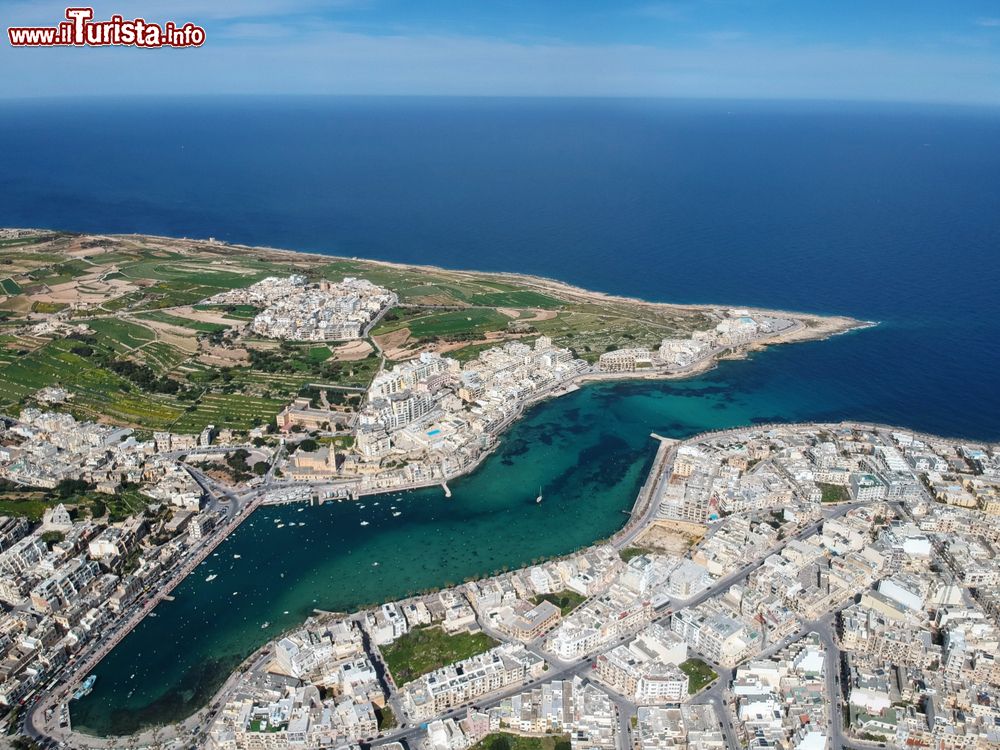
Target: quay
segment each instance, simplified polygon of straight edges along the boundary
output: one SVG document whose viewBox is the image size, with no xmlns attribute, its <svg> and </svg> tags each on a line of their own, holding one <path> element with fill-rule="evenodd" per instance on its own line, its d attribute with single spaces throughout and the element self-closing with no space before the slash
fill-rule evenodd
<svg viewBox="0 0 1000 750">
<path fill-rule="evenodd" d="M 68 698 L 83 680 L 100 662 L 113 649 L 162 601 L 174 601 L 171 592 L 233 532 L 243 523 L 263 501 L 263 494 L 258 494 L 225 523 L 216 528 L 215 532 L 163 583 L 160 589 L 129 617 L 122 621 L 119 626 L 108 636 L 102 639 L 100 647 L 75 667 L 74 671 L 63 683 L 62 688 L 47 704 L 39 706 L 32 712 L 32 716 L 38 715 L 40 708 L 43 716 Z"/>
</svg>

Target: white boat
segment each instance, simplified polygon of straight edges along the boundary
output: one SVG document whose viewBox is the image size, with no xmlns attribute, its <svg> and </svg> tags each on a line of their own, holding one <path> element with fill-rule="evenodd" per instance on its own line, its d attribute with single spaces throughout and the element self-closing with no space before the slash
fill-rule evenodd
<svg viewBox="0 0 1000 750">
<path fill-rule="evenodd" d="M 373 567 L 375 567 L 379 566 L 379 562 L 377 561 L 376 561 L 372 563 Z"/>
<path fill-rule="evenodd" d="M 536 504 L 540 504 L 543 500 L 542 489 L 543 488 L 539 487 L 539 493 L 535 500 Z"/>
<path fill-rule="evenodd" d="M 206 577 L 205 582 L 210 582 L 216 579 L 218 575 L 214 574 L 211 574 Z"/>
<path fill-rule="evenodd" d="M 285 524 L 281 523 L 280 523 L 278 524 L 277 524 L 276 528 L 280 529 L 285 527 Z"/>
<path fill-rule="evenodd" d="M 241 555 L 239 554 L 234 554 L 233 557 L 233 559 L 240 559 L 241 557 Z"/>
<path fill-rule="evenodd" d="M 369 525 L 369 522 L 365 521 L 363 521 L 359 524 L 362 526 L 366 526 Z"/>
<path fill-rule="evenodd" d="M 262 630 L 267 628 L 270 626 L 270 622 L 268 621 L 264 621 L 266 622 L 262 624 L 261 627 Z"/>
<path fill-rule="evenodd" d="M 397 517 L 401 515 L 401 511 L 397 511 L 392 514 L 394 516 L 392 517 Z"/>
<path fill-rule="evenodd" d="M 90 693 L 96 680 L 96 675 L 89 675 L 78 689 L 74 692 L 73 697 L 74 699 L 78 700 L 90 694 Z"/>
</svg>

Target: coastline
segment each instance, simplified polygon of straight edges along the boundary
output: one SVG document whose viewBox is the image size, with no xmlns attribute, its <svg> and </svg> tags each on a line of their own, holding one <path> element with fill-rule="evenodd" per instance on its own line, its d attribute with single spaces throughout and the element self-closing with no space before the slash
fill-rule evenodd
<svg viewBox="0 0 1000 750">
<path fill-rule="evenodd" d="M 835 333 L 878 325 L 877 321 L 865 321 L 833 313 L 810 312 L 725 302 L 679 303 L 647 300 L 639 297 L 592 290 L 550 277 L 507 271 L 482 271 L 466 268 L 450 268 L 433 264 L 418 264 L 274 247 L 223 242 L 218 240 L 135 233 L 91 233 L 52 229 L 3 227 L 4 230 L 26 231 L 113 240 L 149 240 L 171 245 L 174 250 L 185 251 L 183 247 L 177 248 L 174 243 L 188 243 L 201 249 L 223 255 L 237 255 L 249 252 L 262 258 L 278 261 L 309 261 L 321 264 L 332 262 L 355 262 L 398 271 L 436 272 L 461 277 L 486 278 L 517 283 L 566 297 L 569 302 L 602 302 L 608 304 L 626 304 L 650 309 L 692 312 L 730 308 L 746 309 L 751 312 L 815 321 L 840 321 L 826 335 L 802 337 L 796 340 L 819 340 Z"/>
<path fill-rule="evenodd" d="M 732 428 L 704 431 L 682 440 L 667 439 L 652 435 L 661 441 L 644 483 L 637 494 L 627 521 L 621 528 L 609 537 L 597 539 L 570 553 L 553 556 L 545 560 L 557 559 L 578 553 L 597 544 L 610 544 L 620 551 L 625 549 L 652 523 L 656 507 L 646 505 L 655 495 L 661 481 L 669 480 L 669 472 L 678 448 L 712 439 L 738 437 L 746 433 L 780 429 L 794 432 L 803 430 L 846 429 L 874 432 L 904 432 L 932 444 L 956 439 L 938 435 L 934 435 L 897 426 L 852 420 L 837 422 L 795 422 L 746 425 Z M 183 728 L 195 726 L 208 715 L 210 707 L 219 705 L 236 686 L 242 673 L 249 665 L 258 664 L 266 655 L 268 644 L 256 649 L 240 662 L 240 666 L 230 673 L 208 701 L 190 715 L 174 724 Z M 79 743 L 78 747 L 109 748 L 120 746 L 115 743 L 127 738 L 141 746 L 167 739 L 162 727 L 151 727 L 131 735 L 109 736 L 98 736 L 72 730 L 70 735 Z M 1000 445 L 995 443 L 981 443 L 977 443 L 996 450 Z M 331 614 L 317 611 L 306 620 Z M 349 614 L 356 614 L 371 608 L 364 606 Z M 484 576 L 474 580 L 485 580 L 492 576 Z M 267 643 L 281 638 L 281 633 Z"/>
<path fill-rule="evenodd" d="M 741 345 L 717 347 L 694 362 L 679 368 L 632 372 L 587 372 L 568 379 L 557 386 L 526 398 L 514 413 L 498 427 L 492 445 L 481 453 L 474 462 L 451 476 L 405 486 L 371 488 L 357 493 L 365 496 L 412 490 L 436 485 L 474 473 L 496 449 L 501 435 L 535 405 L 571 392 L 590 382 L 623 382 L 633 380 L 677 380 L 694 377 L 715 368 L 721 359 L 740 359 L 774 345 L 826 339 L 832 336 L 869 327 L 875 324 L 847 317 L 785 312 L 759 308 L 747 309 L 767 315 L 787 315 L 795 325 L 778 333 Z M 689 305 L 655 302 L 588 291 L 562 282 L 519 274 L 447 270 L 432 266 L 419 266 L 378 261 L 363 261 L 372 265 L 405 270 L 439 270 L 453 277 L 470 276 L 508 281 L 557 295 L 562 301 L 637 306 L 656 310 L 715 311 L 719 306 Z M 314 253 L 302 253 L 298 251 L 205 243 L 210 250 L 225 255 L 229 251 L 247 250 L 266 259 L 270 253 L 282 261 L 306 259 L 324 263 L 340 260 L 356 260 Z M 613 540 L 629 530 L 635 520 L 640 501 L 648 484 L 648 478 L 634 504 L 630 520 L 612 536 Z M 160 594 L 164 594 L 184 580 L 201 560 L 188 566 L 182 574 L 172 579 Z M 670 454 L 662 443 L 653 460 L 651 477 Z M 77 672 L 81 677 L 96 666 L 110 648 L 104 647 L 87 662 L 87 669 Z M 213 545 L 226 540 L 229 530 L 224 527 L 210 539 Z M 122 628 L 115 636 L 122 636 L 145 617 L 145 613 Z M 97 237 L 149 237 L 145 235 L 93 235 Z M 149 238 L 171 243 L 190 242 L 169 238 Z M 318 483 L 299 483 L 299 486 L 314 488 Z M 261 487 L 260 494 L 266 493 L 269 487 Z M 247 512 L 240 521 L 252 515 Z"/>
<path fill-rule="evenodd" d="M 654 301 L 632 296 L 592 290 L 546 276 L 505 271 L 480 271 L 466 268 L 456 269 L 430 264 L 415 264 L 270 247 L 214 242 L 206 240 L 188 240 L 195 242 L 203 242 L 219 252 L 228 249 L 274 254 L 278 259 L 284 259 L 286 255 L 301 256 L 326 262 L 333 261 L 353 261 L 401 271 L 431 271 L 462 276 L 493 277 L 499 280 L 513 281 L 544 291 L 551 291 L 568 296 L 571 301 L 618 303 L 663 310 L 698 311 L 721 308 L 739 308 L 753 312 L 782 315 L 815 321 L 836 320 L 857 324 L 837 329 L 843 332 L 860 327 L 867 327 L 878 324 L 871 321 L 862 321 L 846 316 L 771 308 L 735 303 L 678 303 Z M 168 241 L 178 239 L 168 237 L 132 234 L 126 235 L 103 235 L 111 238 L 120 237 L 148 237 Z M 808 337 L 799 340 L 810 340 L 816 337 Z"/>
</svg>

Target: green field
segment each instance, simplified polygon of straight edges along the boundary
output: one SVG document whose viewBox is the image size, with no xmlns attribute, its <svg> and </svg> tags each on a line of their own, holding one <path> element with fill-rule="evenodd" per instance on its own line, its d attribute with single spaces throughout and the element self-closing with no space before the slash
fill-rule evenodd
<svg viewBox="0 0 1000 750">
<path fill-rule="evenodd" d="M 141 319 L 154 321 L 184 328 L 188 328 L 200 332 L 213 333 L 228 330 L 229 326 L 217 323 L 194 320 L 168 314 L 164 312 L 150 312 L 148 313 L 142 313 L 137 316 Z"/>
<path fill-rule="evenodd" d="M 194 309 L 202 311 L 211 311 L 224 313 L 224 317 L 242 321 L 253 319 L 261 310 L 251 305 L 220 305 L 200 304 L 194 305 Z"/>
<path fill-rule="evenodd" d="M 141 358 L 143 362 L 151 367 L 159 373 L 164 374 L 173 370 L 181 363 L 188 359 L 190 355 L 166 343 L 154 341 L 144 346 L 141 351 Z"/>
<path fill-rule="evenodd" d="M 533 602 L 538 605 L 541 601 L 548 601 L 560 608 L 561 614 L 564 617 L 575 609 L 586 600 L 586 597 L 572 590 L 564 590 L 556 593 L 540 595 L 534 597 Z"/>
<path fill-rule="evenodd" d="M 212 287 L 218 291 L 249 286 L 268 274 L 258 272 L 244 273 L 239 270 L 228 270 L 218 267 L 214 261 L 193 259 L 177 254 L 165 253 L 161 251 L 157 257 L 122 266 L 120 270 L 124 277 L 136 279 L 148 279 L 204 287 Z"/>
<path fill-rule="evenodd" d="M 44 234 L 39 234 L 25 237 L 13 238 L 0 240 L 0 248 L 8 248 L 38 244 L 56 238 L 60 234 L 49 233 Z"/>
<path fill-rule="evenodd" d="M 269 421 L 294 396 L 318 397 L 315 386 L 332 386 L 330 399 L 344 406 L 356 407 L 359 396 L 342 389 L 367 387 L 382 361 L 375 353 L 360 362 L 337 362 L 328 346 L 316 343 L 289 344 L 247 336 L 243 324 L 259 311 L 247 304 L 204 305 L 204 300 L 220 292 L 249 286 L 265 277 L 301 273 L 313 280 L 359 276 L 395 291 L 402 302 L 377 325 L 376 335 L 409 329 L 413 352 L 435 341 L 468 342 L 452 355 L 465 362 L 489 347 L 514 338 L 530 343 L 543 334 L 592 362 L 609 347 L 656 346 L 664 336 L 687 335 L 693 329 L 711 327 L 715 320 L 696 310 L 648 306 L 611 298 L 588 300 L 547 282 L 508 275 L 389 265 L 366 261 L 287 254 L 216 243 L 133 236 L 97 237 L 51 233 L 2 243 L 9 267 L 0 283 L 4 296 L 0 325 L 20 325 L 29 311 L 38 316 L 66 314 L 65 308 L 42 297 L 49 286 L 75 281 L 84 295 L 103 288 L 99 274 L 122 285 L 108 300 L 74 303 L 71 317 L 91 327 L 91 334 L 4 337 L 0 351 L 0 408 L 16 412 L 41 387 L 60 384 L 74 395 L 64 408 L 82 419 L 104 418 L 147 430 L 198 431 L 208 423 L 242 430 Z M 196 321 L 169 308 L 190 305 L 220 313 L 233 323 Z M 238 349 L 229 366 L 213 366 L 208 344 Z M 151 325 L 158 322 L 178 327 L 168 336 Z M 239 334 L 234 342 L 216 340 L 223 331 Z M 486 333 L 497 334 L 495 343 L 481 343 Z M 78 257 L 81 244 L 88 249 L 87 257 Z"/>
<path fill-rule="evenodd" d="M 52 504 L 46 502 L 34 493 L 20 497 L 14 497 L 8 493 L 0 497 L 0 515 L 25 517 L 33 521 L 40 521 L 43 514 Z"/>
<path fill-rule="evenodd" d="M 472 746 L 469 750 L 570 750 L 571 744 L 569 735 L 559 735 L 549 734 L 542 736 L 525 736 L 504 732 L 490 733 L 478 743 Z"/>
<path fill-rule="evenodd" d="M 191 433 L 198 432 L 208 424 L 242 430 L 247 430 L 253 427 L 273 420 L 276 415 L 287 402 L 283 399 L 269 399 L 238 394 L 229 394 L 205 393 L 190 411 L 184 411 L 171 426 L 172 431 L 180 433 Z"/>
<path fill-rule="evenodd" d="M 155 340 L 156 336 L 155 332 L 149 328 L 136 323 L 113 318 L 93 319 L 87 322 L 88 327 L 100 334 L 105 341 L 117 351 L 126 351 L 131 350 Z"/>
<path fill-rule="evenodd" d="M 680 664 L 679 667 L 689 678 L 689 694 L 695 694 L 718 677 L 717 673 L 707 664 L 700 659 L 695 658 L 691 658 Z"/>
<path fill-rule="evenodd" d="M 849 491 L 847 487 L 840 485 L 818 482 L 817 485 L 821 491 L 821 501 L 824 503 L 833 503 L 846 502 L 851 499 Z"/>
<path fill-rule="evenodd" d="M 485 308 L 471 308 L 454 311 L 436 312 L 423 312 L 417 315 L 402 317 L 398 320 L 383 322 L 373 331 L 373 335 L 379 335 L 408 327 L 413 338 L 422 339 L 460 335 L 472 337 L 476 337 L 488 331 L 505 330 L 512 319 L 493 309 Z"/>
<path fill-rule="evenodd" d="M 308 360 L 315 363 L 320 363 L 326 361 L 332 355 L 332 351 L 327 346 L 320 346 L 316 347 L 309 347 L 307 356 Z"/>
<path fill-rule="evenodd" d="M 61 303 L 57 303 L 41 301 L 34 301 L 31 307 L 32 312 L 46 314 L 52 314 L 57 313 L 67 308 L 69 304 Z"/>
<path fill-rule="evenodd" d="M 532 308 L 555 309 L 562 307 L 566 304 L 562 301 L 541 293 L 529 290 L 513 290 L 474 294 L 469 301 L 474 305 L 481 306 L 519 308 Z"/>
<path fill-rule="evenodd" d="M 83 419 L 108 418 L 153 429 L 160 429 L 168 426 L 181 415 L 182 409 L 171 397 L 144 393 L 124 378 L 103 368 L 91 358 L 80 356 L 71 350 L 79 344 L 69 338 L 50 342 L 21 358 L 0 367 L 0 404 L 11 406 L 44 386 L 61 385 L 73 393 L 74 397 L 69 406 L 71 412 Z"/>
<path fill-rule="evenodd" d="M 393 643 L 382 649 L 382 655 L 398 687 L 436 669 L 486 651 L 499 644 L 484 633 L 461 633 L 450 636 L 438 627 L 424 627 L 413 629 Z"/>
</svg>

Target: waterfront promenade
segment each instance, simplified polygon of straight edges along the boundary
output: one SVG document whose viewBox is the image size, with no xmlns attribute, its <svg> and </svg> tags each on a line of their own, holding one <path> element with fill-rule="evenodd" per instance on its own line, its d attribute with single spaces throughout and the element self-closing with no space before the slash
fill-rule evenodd
<svg viewBox="0 0 1000 750">
<path fill-rule="evenodd" d="M 767 424 L 699 434 L 683 442 L 662 439 L 645 482 L 638 492 L 628 521 L 623 528 L 611 537 L 610 542 L 618 549 L 627 548 L 655 519 L 663 486 L 670 480 L 673 462 L 678 447 L 714 437 L 738 437 L 750 432 L 769 429 Z M 65 698 L 68 690 L 86 675 L 134 625 L 138 623 L 166 593 L 172 589 L 262 502 L 263 492 L 255 494 L 243 505 L 226 526 L 218 528 L 212 538 L 173 573 L 170 586 L 165 586 L 161 596 L 153 598 L 130 616 L 126 624 L 96 652 L 90 655 L 84 665 L 74 671 L 74 676 L 59 695 Z M 37 709 L 31 713 L 31 725 L 36 736 L 72 737 L 75 747 L 114 747 L 114 741 L 90 737 L 53 726 L 53 722 L 40 722 L 37 718 L 43 714 Z M 197 713 L 180 723 L 180 729 L 184 734 L 199 730 L 214 708 L 223 703 L 235 684 L 231 676 L 211 700 Z M 707 592 L 684 602 L 672 602 L 672 606 L 693 606 L 738 578 L 749 574 L 755 567 L 749 566 L 718 582 Z M 165 740 L 165 730 L 142 732 L 139 737 L 147 743 Z M 556 674 L 567 673 L 574 665 L 556 664 L 557 669 L 545 679 L 556 679 Z M 818 521 L 802 531 L 798 536 L 813 532 L 822 521 Z M 853 506 L 842 506 L 834 512 L 838 515 Z M 773 425 L 782 429 L 796 429 L 795 425 Z M 852 424 L 847 426 L 870 429 L 874 426 Z M 259 660 L 259 652 L 255 652 L 250 661 Z"/>
<path fill-rule="evenodd" d="M 148 596 L 129 608 L 125 617 L 89 651 L 82 657 L 69 662 L 58 691 L 30 707 L 24 719 L 24 731 L 33 737 L 55 737 L 71 743 L 72 747 L 117 747 L 114 738 L 107 740 L 80 734 L 60 725 L 61 706 L 70 700 L 73 693 L 92 670 L 161 602 L 168 598 L 173 590 L 250 516 L 263 500 L 264 494 L 260 491 L 252 493 L 243 501 L 232 492 L 228 498 L 230 515 L 195 547 L 189 550 L 179 565 L 171 569 Z M 150 744 L 164 739 L 163 729 L 142 734 Z M 211 501 L 218 502 L 220 498 L 213 496 Z"/>
</svg>

